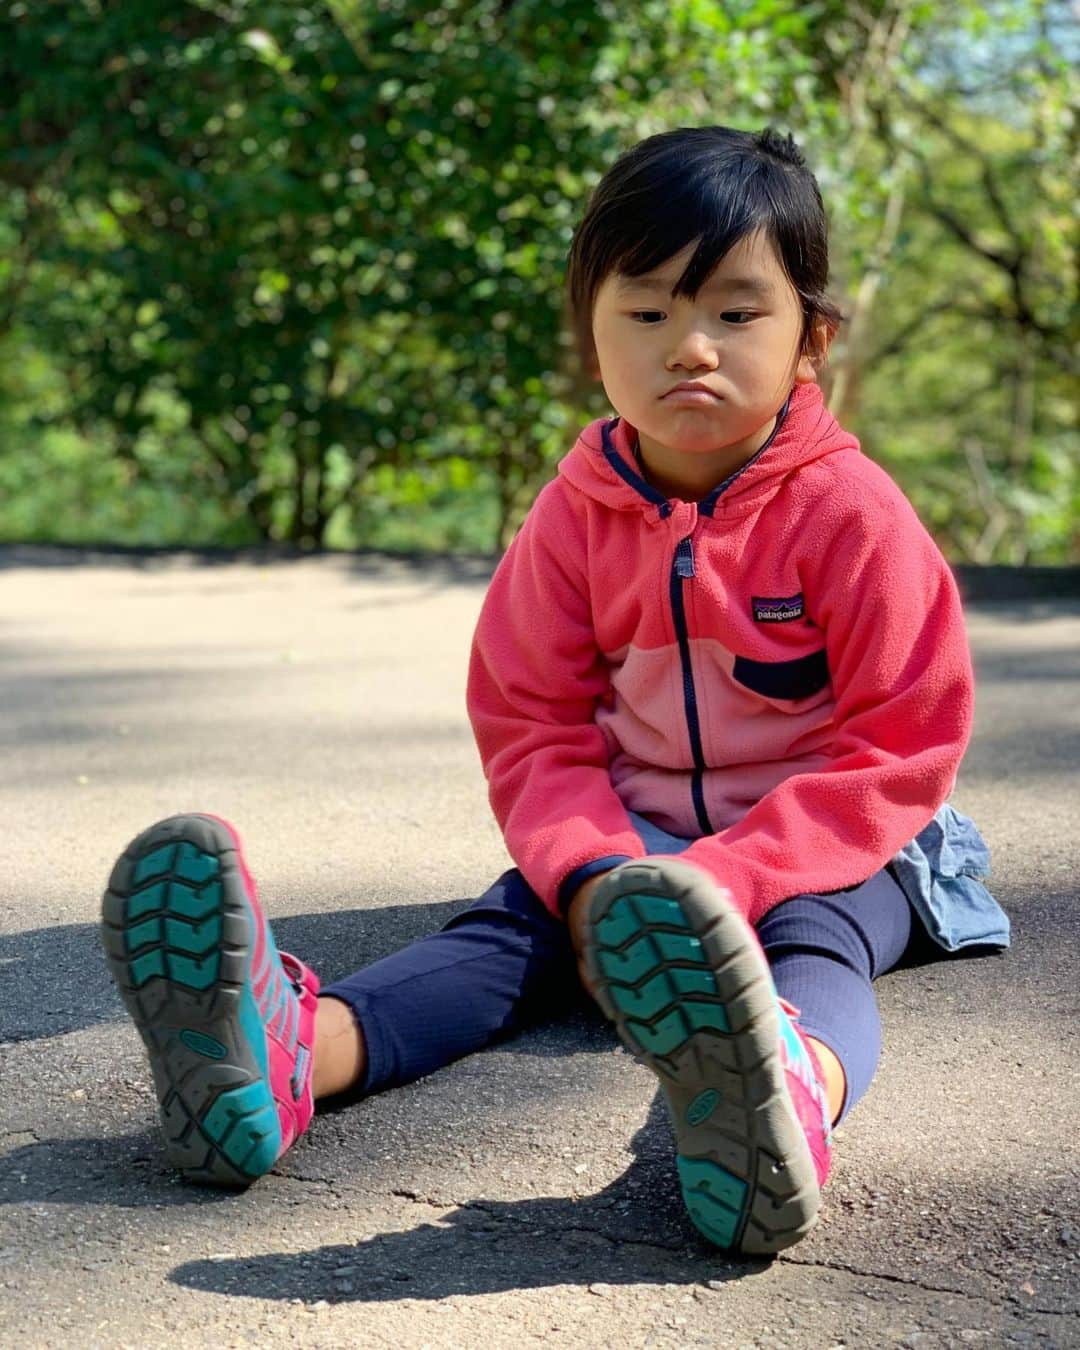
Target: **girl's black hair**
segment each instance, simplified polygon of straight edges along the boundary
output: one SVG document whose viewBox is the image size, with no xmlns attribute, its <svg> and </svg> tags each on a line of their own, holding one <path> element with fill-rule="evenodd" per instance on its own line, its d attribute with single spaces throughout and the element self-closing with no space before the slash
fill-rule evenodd
<svg viewBox="0 0 1080 1350">
<path fill-rule="evenodd" d="M 596 294 L 604 280 L 614 273 L 635 277 L 652 271 L 697 239 L 697 246 L 673 293 L 692 299 L 727 252 L 740 240 L 762 229 L 802 302 L 804 345 L 819 317 L 834 331 L 842 315 L 825 293 L 828 280 L 828 224 L 819 188 L 794 140 L 770 128 L 754 133 L 713 126 L 677 129 L 646 138 L 618 160 L 597 186 L 570 248 L 567 278 L 571 313 L 580 353 L 587 368 L 596 367 L 591 320 Z"/>
</svg>

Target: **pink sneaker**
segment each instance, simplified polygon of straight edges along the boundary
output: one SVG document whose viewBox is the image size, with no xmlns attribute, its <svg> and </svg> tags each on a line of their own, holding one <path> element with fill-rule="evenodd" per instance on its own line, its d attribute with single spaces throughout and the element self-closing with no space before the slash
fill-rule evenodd
<svg viewBox="0 0 1080 1350">
<path fill-rule="evenodd" d="M 720 1247 L 747 1255 L 769 1255 L 796 1243 L 814 1225 L 830 1163 L 831 1130 L 821 1067 L 795 1019 L 795 1010 L 778 999 L 758 938 L 726 893 L 703 871 L 685 862 L 657 858 L 620 865 L 607 875 L 591 897 L 586 946 L 587 968 L 599 1002 L 629 1050 L 657 1076 L 666 1097 L 676 1139 L 678 1173 L 686 1209 L 699 1231 Z"/>
<path fill-rule="evenodd" d="M 278 951 L 257 900 L 255 884 L 243 860 L 238 834 L 225 820 L 209 815 L 184 815 L 161 821 L 138 836 L 115 864 L 103 902 L 102 939 L 112 976 L 146 1046 L 157 1092 L 168 1157 L 190 1180 L 241 1188 L 264 1174 L 307 1128 L 313 1113 L 311 1074 L 318 978 L 296 958 Z"/>
</svg>

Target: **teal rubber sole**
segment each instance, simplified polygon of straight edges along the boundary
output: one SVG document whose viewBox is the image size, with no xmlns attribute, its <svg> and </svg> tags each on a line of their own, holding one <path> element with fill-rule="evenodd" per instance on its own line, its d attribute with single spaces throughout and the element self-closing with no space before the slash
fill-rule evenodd
<svg viewBox="0 0 1080 1350">
<path fill-rule="evenodd" d="M 232 833 L 212 817 L 189 814 L 162 821 L 138 836 L 115 864 L 103 899 L 101 933 L 110 973 L 146 1047 L 158 1099 L 168 1158 L 189 1179 L 218 1186 L 243 1188 L 270 1169 L 280 1150 L 280 1125 L 267 1074 L 265 1035 L 248 979 L 253 919 Z"/>
<path fill-rule="evenodd" d="M 631 1053 L 657 1076 L 666 1099 L 676 1139 L 677 1167 L 684 1203 L 696 1228 L 716 1246 L 746 1255 L 766 1257 L 796 1243 L 813 1226 L 821 1200 L 813 1159 L 787 1091 L 779 1047 L 779 1011 L 767 962 L 726 894 L 694 866 L 665 859 L 623 865 L 607 875 L 590 900 L 585 960 L 597 999 Z"/>
</svg>

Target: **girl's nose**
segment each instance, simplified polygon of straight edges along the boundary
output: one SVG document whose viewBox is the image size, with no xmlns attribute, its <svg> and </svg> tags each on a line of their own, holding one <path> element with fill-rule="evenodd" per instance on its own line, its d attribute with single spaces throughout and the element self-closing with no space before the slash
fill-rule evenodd
<svg viewBox="0 0 1080 1350">
<path fill-rule="evenodd" d="M 707 333 L 699 326 L 695 326 L 684 334 L 674 347 L 669 358 L 668 366 L 698 369 L 703 367 L 714 369 L 717 364 L 717 356 L 714 343 Z"/>
</svg>

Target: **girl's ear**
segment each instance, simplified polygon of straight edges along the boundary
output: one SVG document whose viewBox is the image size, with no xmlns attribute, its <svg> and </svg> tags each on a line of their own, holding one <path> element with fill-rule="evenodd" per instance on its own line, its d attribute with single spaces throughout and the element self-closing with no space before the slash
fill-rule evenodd
<svg viewBox="0 0 1080 1350">
<path fill-rule="evenodd" d="M 811 322 L 798 363 L 795 378 L 795 383 L 811 383 L 816 382 L 818 375 L 826 362 L 830 347 L 837 330 L 837 325 L 822 315 L 816 315 Z"/>
</svg>

